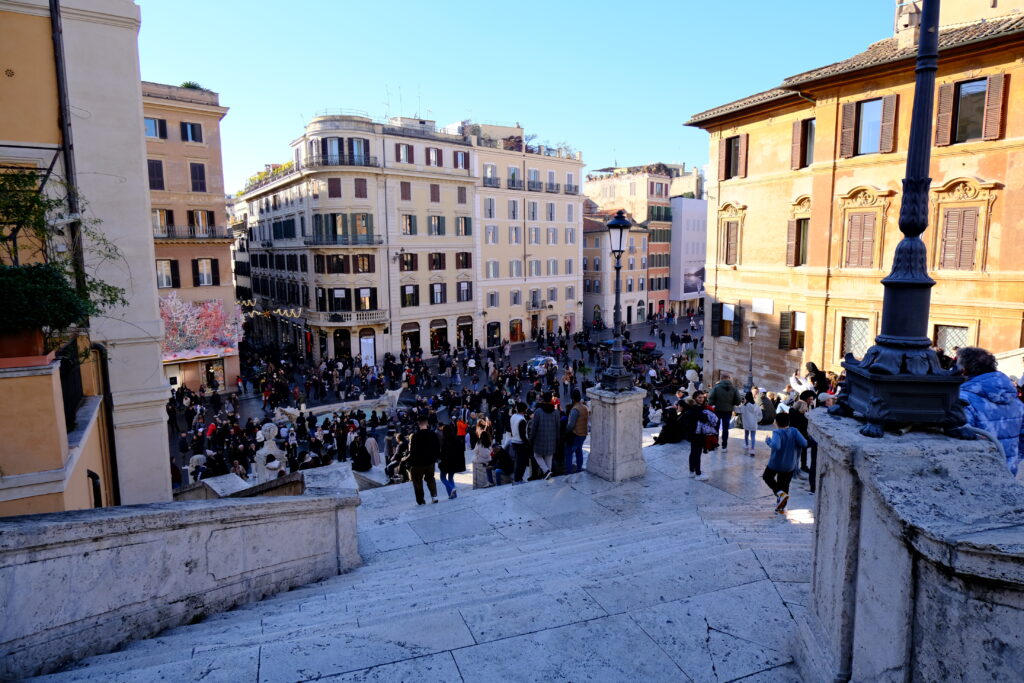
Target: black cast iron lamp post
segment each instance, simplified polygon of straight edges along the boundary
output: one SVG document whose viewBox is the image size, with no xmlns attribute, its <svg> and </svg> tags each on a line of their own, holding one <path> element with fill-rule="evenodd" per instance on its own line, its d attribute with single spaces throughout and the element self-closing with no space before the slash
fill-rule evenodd
<svg viewBox="0 0 1024 683">
<path fill-rule="evenodd" d="M 631 226 L 630 221 L 625 218 L 624 210 L 619 210 L 614 218 L 606 224 L 608 230 L 610 243 L 610 250 L 615 259 L 615 283 L 614 326 L 614 343 L 612 349 L 611 365 L 604 373 L 602 377 L 601 388 L 608 391 L 623 392 L 632 389 L 634 384 L 632 374 L 623 367 L 623 349 L 621 341 L 621 258 L 624 252 L 625 237 Z"/>
<path fill-rule="evenodd" d="M 954 371 L 943 370 L 931 345 L 928 331 L 931 288 L 936 284 L 927 273 L 927 249 L 920 237 L 928 223 L 930 177 L 929 173 L 935 74 L 937 69 L 939 0 L 923 0 L 911 126 L 899 226 L 904 236 L 895 249 L 892 271 L 882 282 L 884 287 L 881 332 L 860 361 L 848 353 L 842 365 L 847 370 L 847 379 L 831 414 L 848 415 L 856 412 L 868 420 L 860 433 L 872 437 L 881 437 L 885 426 L 926 425 L 944 428 L 947 432 L 963 438 L 974 438 L 962 427 L 966 421 L 959 398 L 959 386 L 964 379 Z"/>
<path fill-rule="evenodd" d="M 756 322 L 751 321 L 748 326 L 749 351 L 748 362 L 748 375 L 746 389 L 747 392 L 751 392 L 754 385 L 752 362 L 753 346 L 757 331 L 757 327 Z"/>
</svg>

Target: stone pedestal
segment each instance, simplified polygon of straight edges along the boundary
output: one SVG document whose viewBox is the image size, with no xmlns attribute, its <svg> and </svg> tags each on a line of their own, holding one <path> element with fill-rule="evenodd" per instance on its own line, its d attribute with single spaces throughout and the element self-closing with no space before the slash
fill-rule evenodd
<svg viewBox="0 0 1024 683">
<path fill-rule="evenodd" d="M 888 434 L 877 440 L 859 434 L 860 423 L 850 418 L 833 418 L 816 409 L 810 413 L 810 433 L 819 443 L 811 596 L 806 614 L 801 615 L 796 659 L 805 681 L 1019 680 L 1024 651 L 1020 625 L 1024 623 L 1024 489 L 1011 476 L 997 447 L 989 441 L 961 441 L 935 433 Z"/>
<path fill-rule="evenodd" d="M 615 482 L 642 476 L 646 473 L 646 464 L 642 452 L 642 411 L 645 392 L 639 389 L 622 392 L 613 392 L 593 387 L 587 391 L 591 403 L 590 410 L 591 444 L 586 470 L 607 480 Z"/>
</svg>

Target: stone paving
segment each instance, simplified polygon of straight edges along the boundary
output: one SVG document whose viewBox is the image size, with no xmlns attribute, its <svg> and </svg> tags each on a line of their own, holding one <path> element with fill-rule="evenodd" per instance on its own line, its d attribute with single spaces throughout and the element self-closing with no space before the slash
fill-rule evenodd
<svg viewBox="0 0 1024 683">
<path fill-rule="evenodd" d="M 409 484 L 365 491 L 359 513 L 359 537 L 364 566 L 342 575 L 130 644 L 121 651 L 91 658 L 45 680 L 74 681 L 401 681 L 624 681 L 800 681 L 791 657 L 795 615 L 804 609 L 808 588 L 814 502 L 804 483 L 794 482 L 789 510 L 782 516 L 772 510 L 774 498 L 759 479 L 768 453 L 762 441 L 755 459 L 741 453 L 742 433 L 735 429 L 731 453 L 705 456 L 707 483 L 687 478 L 687 444 L 646 447 L 648 474 L 640 479 L 614 484 L 585 473 L 514 486 L 462 491 L 457 499 L 418 507 Z"/>
</svg>

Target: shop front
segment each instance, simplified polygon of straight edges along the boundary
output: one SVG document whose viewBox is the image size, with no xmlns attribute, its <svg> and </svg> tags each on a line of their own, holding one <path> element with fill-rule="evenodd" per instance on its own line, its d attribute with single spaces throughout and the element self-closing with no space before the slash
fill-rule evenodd
<svg viewBox="0 0 1024 683">
<path fill-rule="evenodd" d="M 448 345 L 448 324 L 446 320 L 442 319 L 435 319 L 430 322 L 430 351 L 432 355 L 439 355 Z"/>
<path fill-rule="evenodd" d="M 459 346 L 466 348 L 472 348 L 474 340 L 473 327 L 473 320 L 472 316 L 465 315 L 457 318 L 456 324 L 457 328 L 457 342 Z"/>
</svg>

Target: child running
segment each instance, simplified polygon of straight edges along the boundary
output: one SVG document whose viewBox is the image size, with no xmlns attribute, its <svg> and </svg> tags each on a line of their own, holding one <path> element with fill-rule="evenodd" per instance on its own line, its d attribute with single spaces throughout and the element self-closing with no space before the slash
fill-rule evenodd
<svg viewBox="0 0 1024 683">
<path fill-rule="evenodd" d="M 762 477 L 765 482 L 775 494 L 777 502 L 775 511 L 782 515 L 789 500 L 789 487 L 792 477 L 798 466 L 798 449 L 807 448 L 807 442 L 797 429 L 790 426 L 790 416 L 786 413 L 781 413 L 776 416 L 776 424 L 778 428 L 767 437 L 766 443 L 771 449 L 770 459 Z"/>
</svg>

